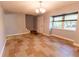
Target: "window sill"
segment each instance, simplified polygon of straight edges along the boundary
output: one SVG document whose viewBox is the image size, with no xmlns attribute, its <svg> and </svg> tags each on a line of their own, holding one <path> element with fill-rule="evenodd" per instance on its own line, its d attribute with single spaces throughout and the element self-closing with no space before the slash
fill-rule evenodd
<svg viewBox="0 0 79 59">
<path fill-rule="evenodd" d="M 55 30 L 60 30 L 67 31 L 76 32 L 77 30 L 78 29 L 74 30 L 63 29 L 52 29 L 52 31 Z"/>
</svg>

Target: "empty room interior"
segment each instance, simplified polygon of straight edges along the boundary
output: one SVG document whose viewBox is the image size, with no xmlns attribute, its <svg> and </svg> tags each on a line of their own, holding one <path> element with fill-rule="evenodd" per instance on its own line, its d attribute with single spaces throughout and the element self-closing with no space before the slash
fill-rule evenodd
<svg viewBox="0 0 79 59">
<path fill-rule="evenodd" d="M 0 56 L 3 57 L 79 57 L 79 1 L 0 1 Z"/>
</svg>

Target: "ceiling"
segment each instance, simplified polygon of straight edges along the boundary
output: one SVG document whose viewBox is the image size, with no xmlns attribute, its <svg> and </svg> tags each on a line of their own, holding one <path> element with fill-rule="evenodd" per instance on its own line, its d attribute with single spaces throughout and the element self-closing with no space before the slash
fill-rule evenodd
<svg viewBox="0 0 79 59">
<path fill-rule="evenodd" d="M 39 1 L 0 1 L 0 3 L 3 8 L 5 12 L 9 12 L 12 13 L 10 12 L 15 13 L 20 13 L 33 15 L 37 15 L 37 12 L 36 14 L 35 9 L 39 7 Z M 68 1 L 42 1 L 42 7 L 46 9 L 46 12 L 48 12 L 57 8 L 63 6 L 71 4 L 75 4 L 79 2 L 73 1 L 74 2 L 70 1 L 72 2 Z"/>
</svg>

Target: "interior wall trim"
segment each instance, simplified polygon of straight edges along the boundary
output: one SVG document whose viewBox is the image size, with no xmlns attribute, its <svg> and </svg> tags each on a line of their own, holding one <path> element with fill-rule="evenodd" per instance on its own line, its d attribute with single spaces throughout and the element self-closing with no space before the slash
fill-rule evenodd
<svg viewBox="0 0 79 59">
<path fill-rule="evenodd" d="M 43 35 L 50 36 L 58 37 L 58 38 L 66 40 L 72 43 L 73 46 L 74 44 L 74 46 L 79 48 L 79 43 L 77 43 L 73 40 L 69 38 L 64 37 L 59 35 L 53 34 L 48 34 L 42 33 Z"/>
<path fill-rule="evenodd" d="M 40 33 L 47 36 L 51 36 L 58 37 L 58 38 L 66 40 L 72 43 L 73 46 L 74 44 L 74 46 L 79 48 L 79 44 L 77 43 L 73 40 L 72 39 L 61 36 L 60 35 L 52 34 Z M 21 33 L 15 34 L 7 35 L 7 37 L 16 35 L 27 34 L 31 32 L 23 32 L 25 33 Z"/>
<path fill-rule="evenodd" d="M 7 40 L 6 39 L 3 45 L 2 50 L 0 54 L 0 57 L 4 56 L 3 55 L 6 43 Z"/>
<path fill-rule="evenodd" d="M 20 33 L 8 35 L 6 37 L 17 35 L 26 34 L 31 33 L 29 32 L 23 32 L 25 33 Z"/>
<path fill-rule="evenodd" d="M 75 41 L 69 38 L 64 37 L 59 35 L 53 34 L 49 35 L 52 36 L 54 36 L 59 38 L 62 39 L 74 42 Z"/>
<path fill-rule="evenodd" d="M 52 36 L 54 36 L 59 38 L 62 39 L 67 40 L 73 43 L 71 44 L 74 45 L 74 46 L 79 48 L 79 43 L 77 43 L 73 40 L 69 38 L 64 37 L 59 35 L 53 34 L 49 35 Z"/>
</svg>

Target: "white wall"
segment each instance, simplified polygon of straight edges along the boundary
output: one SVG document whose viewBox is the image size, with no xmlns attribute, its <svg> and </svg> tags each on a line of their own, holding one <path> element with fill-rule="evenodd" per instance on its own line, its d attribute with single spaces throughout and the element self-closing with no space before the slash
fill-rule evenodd
<svg viewBox="0 0 79 59">
<path fill-rule="evenodd" d="M 4 15 L 3 10 L 0 5 L 0 56 L 2 56 L 3 51 L 5 43 L 5 39 L 4 26 L 4 21 L 3 17 Z"/>
<path fill-rule="evenodd" d="M 79 12 L 79 2 L 78 4 L 74 4 L 63 6 L 57 9 L 53 10 L 48 13 L 45 14 L 38 17 L 38 30 L 36 31 L 44 33 L 49 35 L 49 19 L 50 21 L 49 17 L 51 16 L 58 15 L 66 13 L 69 13 L 77 11 Z M 76 31 L 60 30 L 56 29 L 52 30 L 52 34 L 58 35 L 63 37 L 68 38 L 73 40 L 77 43 L 79 43 L 79 18 L 78 16 L 77 29 Z"/>
<path fill-rule="evenodd" d="M 12 13 L 5 13 L 4 17 L 5 21 L 5 31 L 6 35 L 11 35 L 16 34 L 25 33 L 29 32 L 26 27 L 25 20 L 25 14 Z"/>
<path fill-rule="evenodd" d="M 40 15 L 37 19 L 37 31 L 41 33 L 49 35 L 49 16 L 43 15 L 41 17 Z"/>
</svg>

